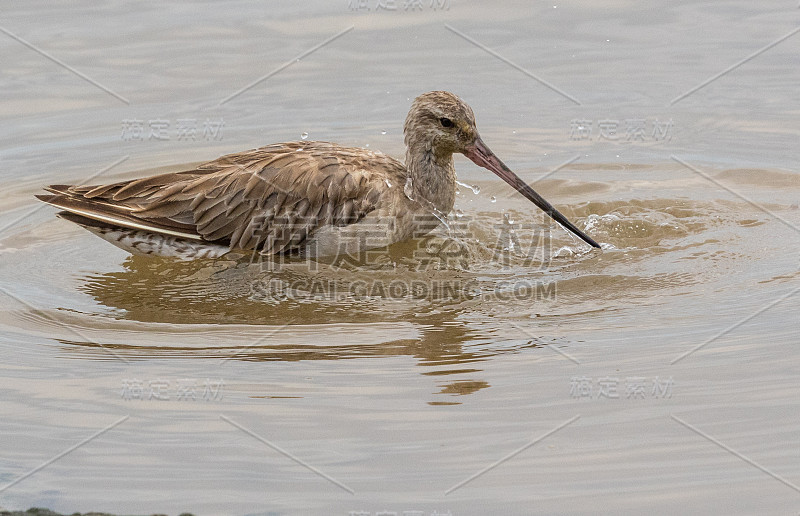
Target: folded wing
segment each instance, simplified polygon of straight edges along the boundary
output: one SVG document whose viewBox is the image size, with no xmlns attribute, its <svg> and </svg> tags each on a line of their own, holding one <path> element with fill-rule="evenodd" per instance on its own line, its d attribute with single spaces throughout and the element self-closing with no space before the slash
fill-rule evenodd
<svg viewBox="0 0 800 516">
<path fill-rule="evenodd" d="M 195 240 L 224 243 L 232 248 L 255 249 L 268 254 L 284 252 L 300 247 L 315 230 L 327 225 L 342 226 L 355 223 L 375 209 L 391 181 L 399 182 L 397 177 L 405 175 L 405 167 L 391 157 L 359 149 L 352 149 L 325 142 L 289 142 L 224 156 L 195 169 L 100 186 L 51 185 L 48 189 L 52 194 L 37 196 L 42 200 L 70 212 L 115 226 L 137 229 Z"/>
</svg>

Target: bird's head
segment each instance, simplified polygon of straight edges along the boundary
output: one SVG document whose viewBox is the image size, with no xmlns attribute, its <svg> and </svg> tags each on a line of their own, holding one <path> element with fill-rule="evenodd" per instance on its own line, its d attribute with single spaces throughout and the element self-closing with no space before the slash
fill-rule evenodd
<svg viewBox="0 0 800 516">
<path fill-rule="evenodd" d="M 474 114 L 471 108 L 457 96 L 449 92 L 443 91 L 432 91 L 418 96 L 413 102 L 406 119 L 404 129 L 406 145 L 410 147 L 420 147 L 426 151 L 431 151 L 437 156 L 448 157 L 454 153 L 463 153 L 479 138 Z"/>
<path fill-rule="evenodd" d="M 461 153 L 478 165 L 493 172 L 555 220 L 593 247 L 600 247 L 596 242 L 579 229 L 505 165 L 483 142 L 478 132 L 474 114 L 470 106 L 454 94 L 444 91 L 433 91 L 420 95 L 413 101 L 404 125 L 405 142 L 411 159 L 419 154 L 429 154 L 438 163 L 449 163 L 452 168 L 452 154 Z"/>
</svg>

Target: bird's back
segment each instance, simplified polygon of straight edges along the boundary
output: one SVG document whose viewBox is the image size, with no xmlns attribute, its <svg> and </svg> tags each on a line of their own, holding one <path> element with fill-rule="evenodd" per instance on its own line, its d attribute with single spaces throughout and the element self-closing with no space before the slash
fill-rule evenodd
<svg viewBox="0 0 800 516">
<path fill-rule="evenodd" d="M 402 163 L 386 155 L 358 148 L 343 147 L 333 143 L 300 141 L 277 144 L 224 156 L 193 169 L 100 186 L 51 185 L 51 195 L 37 196 L 42 200 L 73 213 L 114 226 L 165 234 L 182 238 L 226 244 L 231 248 L 255 249 L 271 255 L 300 247 L 318 229 L 328 226 L 344 226 L 356 223 L 378 207 L 392 188 L 403 188 L 407 171 Z"/>
</svg>

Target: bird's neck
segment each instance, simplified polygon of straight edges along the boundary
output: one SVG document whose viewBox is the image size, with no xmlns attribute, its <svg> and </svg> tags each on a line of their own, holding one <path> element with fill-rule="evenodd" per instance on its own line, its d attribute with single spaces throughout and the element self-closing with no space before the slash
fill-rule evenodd
<svg viewBox="0 0 800 516">
<path fill-rule="evenodd" d="M 455 201 L 456 183 L 456 177 L 452 153 L 437 153 L 429 147 L 421 147 L 409 146 L 406 155 L 406 166 L 410 175 L 413 194 L 419 200 L 431 206 L 446 216 L 452 209 Z"/>
</svg>

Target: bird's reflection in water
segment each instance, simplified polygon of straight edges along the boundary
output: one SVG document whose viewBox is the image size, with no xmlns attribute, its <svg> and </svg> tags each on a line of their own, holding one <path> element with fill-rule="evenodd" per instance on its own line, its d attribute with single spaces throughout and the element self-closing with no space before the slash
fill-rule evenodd
<svg viewBox="0 0 800 516">
<path fill-rule="evenodd" d="M 398 264 L 337 266 L 323 263 L 297 262 L 278 266 L 253 263 L 247 258 L 184 262 L 171 259 L 131 256 L 122 263 L 122 270 L 90 275 L 80 288 L 110 310 L 120 322 L 134 321 L 139 332 L 163 332 L 165 327 L 170 328 L 170 338 L 158 337 L 148 342 L 102 343 L 104 347 L 131 359 L 174 357 L 216 358 L 252 361 L 338 360 L 364 357 L 409 356 L 416 358 L 425 369 L 424 374 L 451 375 L 458 380 L 437 384 L 445 395 L 462 395 L 489 386 L 487 382 L 472 378 L 481 369 L 459 366 L 484 360 L 495 354 L 469 345 L 476 332 L 457 318 L 477 302 L 471 290 L 476 285 L 464 271 L 450 270 L 416 272 Z M 181 346 L 183 329 L 187 340 L 198 341 L 197 324 L 231 333 L 227 338 L 214 338 L 209 331 L 208 344 Z M 232 344 L 233 332 L 241 328 L 275 334 L 263 342 L 253 339 Z M 99 346 L 95 342 L 61 341 L 73 349 Z M 471 390 L 463 388 L 466 381 L 478 386 Z"/>
<path fill-rule="evenodd" d="M 254 263 L 247 257 L 182 262 L 174 259 L 132 256 L 123 261 L 122 270 L 92 275 L 84 280 L 81 289 L 113 312 L 120 323 L 134 322 L 137 332 L 160 334 L 151 339 L 102 344 L 122 356 L 138 359 L 173 357 L 267 361 L 331 360 L 388 356 L 411 356 L 418 360 L 424 375 L 446 376 L 455 380 L 436 383 L 444 396 L 462 396 L 490 386 L 475 374 L 482 372 L 473 365 L 500 353 L 520 350 L 519 342 L 509 344 L 509 350 L 495 343 L 488 347 L 485 332 L 463 318 L 480 309 L 481 300 L 476 298 L 477 276 L 459 268 L 419 270 L 407 265 L 411 258 L 410 248 L 395 248 L 386 260 L 363 263 L 337 264 L 295 261 L 281 264 Z M 98 346 L 87 342 L 63 342 L 70 345 Z M 268 339 L 258 340 L 258 334 L 270 334 Z M 529 342 L 523 346 L 537 347 L 540 342 Z M 180 345 L 193 340 L 194 345 Z"/>
</svg>

